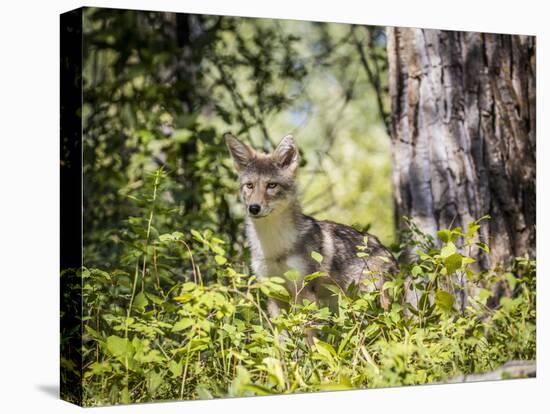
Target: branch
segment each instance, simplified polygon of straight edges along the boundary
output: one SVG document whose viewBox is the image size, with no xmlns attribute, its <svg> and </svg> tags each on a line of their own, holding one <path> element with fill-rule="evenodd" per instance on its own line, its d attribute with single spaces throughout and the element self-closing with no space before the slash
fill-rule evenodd
<svg viewBox="0 0 550 414">
<path fill-rule="evenodd" d="M 460 383 L 467 382 L 490 381 L 505 379 L 530 378 L 536 377 L 536 361 L 529 361 L 513 360 L 505 363 L 505 364 L 494 370 L 489 372 L 476 374 L 460 375 L 440 383 Z"/>
<path fill-rule="evenodd" d="M 356 48 L 359 54 L 361 63 L 367 75 L 369 81 L 373 87 L 375 91 L 377 102 L 378 111 L 381 118 L 385 126 L 387 134 L 391 137 L 391 133 L 390 126 L 388 120 L 388 114 L 384 111 L 384 107 L 382 98 L 383 94 L 380 81 L 379 72 L 378 68 L 376 68 L 377 76 L 375 76 L 369 64 L 360 40 L 357 37 L 355 30 L 353 34 Z"/>
</svg>

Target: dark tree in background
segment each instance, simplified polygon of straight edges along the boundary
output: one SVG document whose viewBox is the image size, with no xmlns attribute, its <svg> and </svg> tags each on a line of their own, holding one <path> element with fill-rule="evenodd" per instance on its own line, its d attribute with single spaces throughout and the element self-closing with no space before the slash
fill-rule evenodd
<svg viewBox="0 0 550 414">
<path fill-rule="evenodd" d="M 387 35 L 394 172 L 394 193 L 397 217 L 412 216 L 422 229 L 434 234 L 439 227 L 456 226 L 467 227 L 468 223 L 486 214 L 492 217 L 482 225 L 481 236 L 491 249 L 490 259 L 480 262 L 484 268 L 520 255 L 535 256 L 535 178 L 536 174 L 535 137 L 535 37 L 529 36 L 503 35 L 406 28 L 388 28 Z"/>
</svg>

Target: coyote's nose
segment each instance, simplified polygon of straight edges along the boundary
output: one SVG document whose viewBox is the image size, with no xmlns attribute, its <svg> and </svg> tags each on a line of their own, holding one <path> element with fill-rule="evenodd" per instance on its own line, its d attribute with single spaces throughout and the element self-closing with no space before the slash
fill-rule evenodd
<svg viewBox="0 0 550 414">
<path fill-rule="evenodd" d="M 260 211 L 261 209 L 260 205 L 256 204 L 250 204 L 248 208 L 249 212 L 253 215 L 257 215 Z"/>
</svg>

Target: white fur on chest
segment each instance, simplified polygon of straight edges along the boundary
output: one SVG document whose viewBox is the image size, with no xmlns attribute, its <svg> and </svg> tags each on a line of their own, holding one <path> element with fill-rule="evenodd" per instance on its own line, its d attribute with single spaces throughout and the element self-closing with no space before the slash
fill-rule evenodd
<svg viewBox="0 0 550 414">
<path fill-rule="evenodd" d="M 291 217 L 282 217 L 267 217 L 263 219 L 256 220 L 248 219 L 246 228 L 248 240 L 251 248 L 252 260 L 252 268 L 257 277 L 281 276 L 288 270 L 295 269 L 299 271 L 302 276 L 307 274 L 307 265 L 301 256 L 291 253 L 297 241 L 297 231 Z"/>
</svg>

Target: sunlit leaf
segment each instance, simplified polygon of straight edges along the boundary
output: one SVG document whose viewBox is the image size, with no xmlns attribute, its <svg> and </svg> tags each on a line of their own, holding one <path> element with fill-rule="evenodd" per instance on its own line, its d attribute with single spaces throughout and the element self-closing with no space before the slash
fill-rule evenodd
<svg viewBox="0 0 550 414">
<path fill-rule="evenodd" d="M 456 253 L 456 247 L 453 242 L 449 242 L 441 249 L 441 253 L 440 253 L 442 258 L 446 258 L 450 256 L 455 253 Z"/>
<path fill-rule="evenodd" d="M 315 251 L 313 251 L 311 252 L 311 256 L 317 263 L 321 263 L 323 260 L 323 256 L 319 253 Z"/>
<path fill-rule="evenodd" d="M 458 253 L 455 253 L 445 258 L 445 265 L 447 272 L 448 276 L 452 274 L 456 271 L 461 268 L 462 264 L 462 255 Z"/>
<path fill-rule="evenodd" d="M 454 296 L 448 292 L 441 290 L 437 290 L 435 296 L 435 303 L 438 308 L 446 312 L 448 312 L 452 310 L 454 303 Z"/>
</svg>

